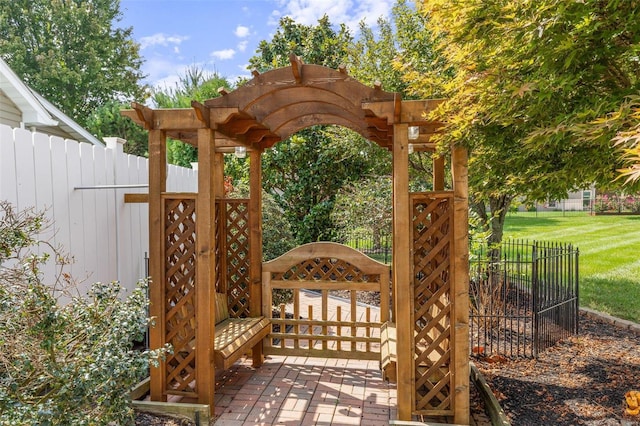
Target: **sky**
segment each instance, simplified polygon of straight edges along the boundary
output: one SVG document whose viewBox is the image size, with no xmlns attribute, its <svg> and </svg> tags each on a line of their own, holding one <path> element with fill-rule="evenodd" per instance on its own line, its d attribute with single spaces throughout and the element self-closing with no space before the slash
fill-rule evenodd
<svg viewBox="0 0 640 426">
<path fill-rule="evenodd" d="M 288 16 L 300 24 L 313 25 L 326 13 L 333 25 L 345 23 L 356 36 L 359 21 L 364 20 L 371 26 L 375 26 L 378 17 L 390 17 L 393 0 L 120 0 L 122 19 L 117 25 L 121 27 L 133 27 L 133 37 L 141 46 L 140 54 L 145 60 L 142 70 L 147 76 L 144 82 L 153 87 L 173 87 L 185 70 L 194 65 L 209 72 L 217 72 L 232 83 L 240 76 L 251 76 L 247 67 L 249 59 L 254 55 L 261 40 L 269 41 L 277 29 L 280 17 Z"/>
</svg>

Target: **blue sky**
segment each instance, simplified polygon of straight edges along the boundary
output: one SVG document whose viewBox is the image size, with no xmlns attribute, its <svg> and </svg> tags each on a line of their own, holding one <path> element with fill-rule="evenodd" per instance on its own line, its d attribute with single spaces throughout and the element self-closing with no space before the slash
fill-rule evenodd
<svg viewBox="0 0 640 426">
<path fill-rule="evenodd" d="M 373 26 L 380 16 L 389 17 L 394 0 L 121 0 L 120 7 L 123 16 L 118 26 L 133 27 L 133 37 L 141 46 L 141 54 L 145 60 L 143 71 L 148 76 L 145 82 L 152 86 L 172 86 L 190 65 L 195 65 L 208 71 L 216 71 L 233 82 L 239 76 L 249 76 L 250 72 L 246 68 L 249 58 L 253 56 L 260 41 L 269 40 L 276 31 L 279 19 L 284 16 L 289 16 L 297 22 L 309 25 L 314 23 L 326 13 L 334 24 L 344 23 L 356 33 L 358 22 L 362 20 Z"/>
</svg>

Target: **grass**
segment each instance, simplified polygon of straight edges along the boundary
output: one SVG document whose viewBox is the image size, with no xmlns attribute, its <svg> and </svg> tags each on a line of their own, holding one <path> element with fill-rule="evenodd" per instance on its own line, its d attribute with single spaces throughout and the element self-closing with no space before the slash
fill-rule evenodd
<svg viewBox="0 0 640 426">
<path fill-rule="evenodd" d="M 560 212 L 540 213 L 528 213 L 520 212 L 510 214 L 505 221 L 504 239 L 510 238 L 571 243 L 579 249 L 580 305 L 636 322 L 640 322 L 640 216 L 592 216 L 585 214 L 564 215 Z"/>
</svg>

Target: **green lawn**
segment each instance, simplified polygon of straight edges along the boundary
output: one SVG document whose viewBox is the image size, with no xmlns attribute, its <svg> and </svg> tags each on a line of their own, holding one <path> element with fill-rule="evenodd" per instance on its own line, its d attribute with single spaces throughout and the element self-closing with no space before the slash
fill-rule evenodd
<svg viewBox="0 0 640 426">
<path fill-rule="evenodd" d="M 554 241 L 570 243 L 578 247 L 580 254 L 579 260 L 580 288 L 580 305 L 584 306 L 622 318 L 640 322 L 640 216 L 590 216 L 586 214 L 573 214 L 564 216 L 560 213 L 519 213 L 508 214 L 504 231 L 504 239 L 512 238 L 545 241 Z"/>
</svg>

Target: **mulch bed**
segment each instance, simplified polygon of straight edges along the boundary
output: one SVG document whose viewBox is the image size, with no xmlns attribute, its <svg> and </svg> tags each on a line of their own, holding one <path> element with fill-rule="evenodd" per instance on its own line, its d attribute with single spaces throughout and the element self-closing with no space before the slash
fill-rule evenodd
<svg viewBox="0 0 640 426">
<path fill-rule="evenodd" d="M 640 390 L 640 337 L 630 331 L 581 315 L 578 335 L 567 339 L 546 350 L 535 359 L 508 360 L 498 357 L 474 360 L 514 426 L 561 425 L 587 425 L 591 426 L 640 425 L 640 416 L 632 417 L 625 414 L 624 393 L 630 390 Z"/>
</svg>

